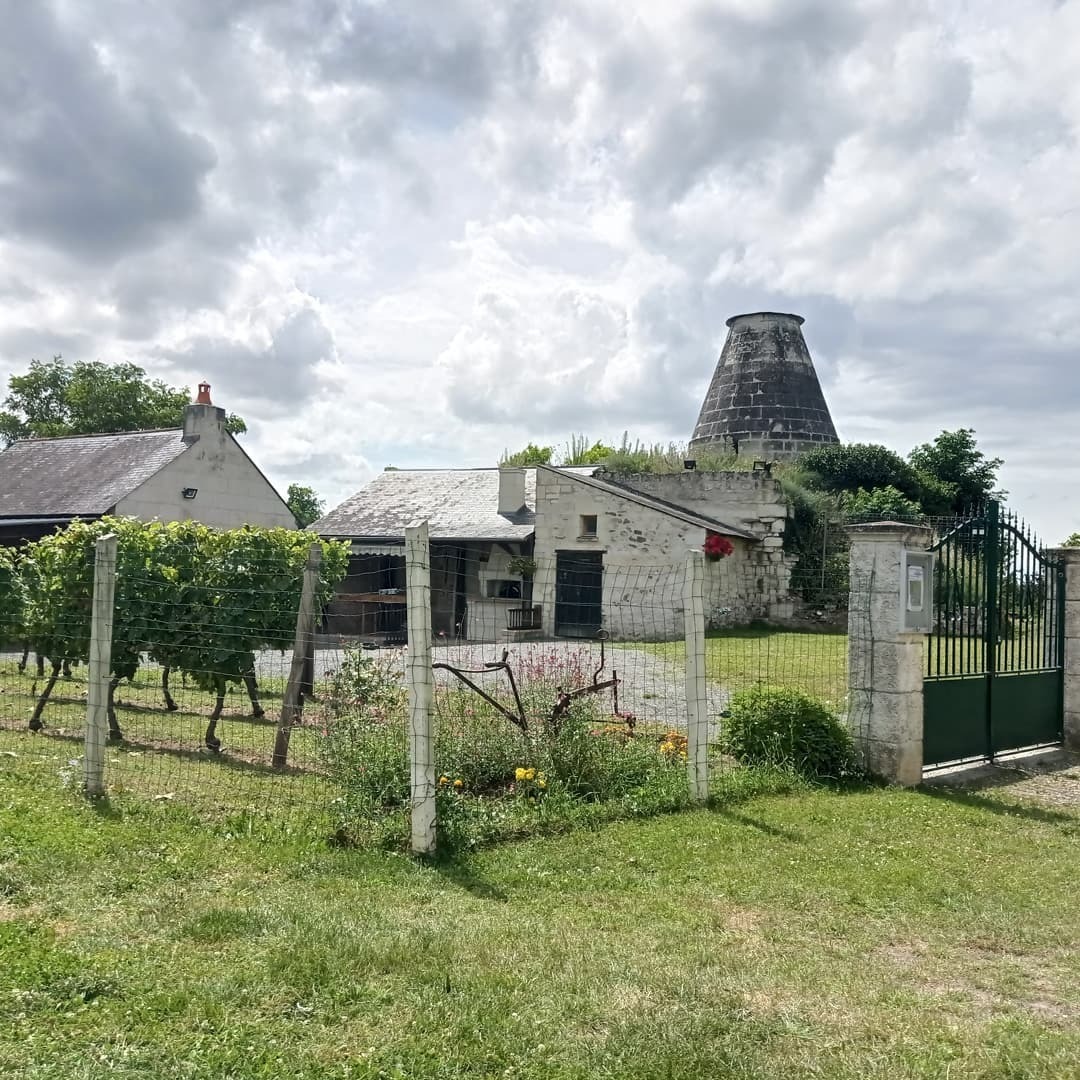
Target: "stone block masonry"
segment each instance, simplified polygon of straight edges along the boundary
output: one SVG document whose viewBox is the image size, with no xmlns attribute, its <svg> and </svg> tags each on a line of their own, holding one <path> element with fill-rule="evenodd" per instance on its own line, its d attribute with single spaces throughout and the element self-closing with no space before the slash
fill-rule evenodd
<svg viewBox="0 0 1080 1080">
<path fill-rule="evenodd" d="M 865 768 L 888 781 L 912 787 L 921 782 L 923 763 L 923 683 L 924 643 L 922 635 L 901 632 L 901 559 L 903 550 L 927 550 L 931 530 L 889 523 L 851 527 L 850 592 L 848 616 L 849 726 Z"/>
<path fill-rule="evenodd" d="M 1065 569 L 1064 626 L 1064 694 L 1063 741 L 1066 749 L 1075 752 L 1080 752 L 1080 548 L 1058 548 L 1049 553 L 1062 560 Z"/>
<path fill-rule="evenodd" d="M 791 565 L 783 550 L 783 538 L 789 510 L 779 482 L 763 473 L 746 471 L 686 471 L 677 473 L 655 474 L 603 475 L 606 481 L 748 531 L 761 538 L 760 543 L 740 548 L 735 559 L 706 565 L 706 618 L 711 628 L 733 625 L 759 619 L 782 623 L 793 616 L 793 603 L 789 592 Z"/>
<path fill-rule="evenodd" d="M 606 629 L 615 636 L 632 640 L 672 640 L 684 634 L 683 577 L 688 553 L 701 550 L 706 534 L 704 527 L 549 471 L 541 470 L 537 474 L 535 551 L 538 567 L 533 590 L 533 601 L 542 605 L 545 633 L 554 632 L 557 558 L 560 552 L 602 552 L 604 569 L 602 604 Z M 704 566 L 703 599 L 706 620 L 713 626 L 739 625 L 758 619 L 783 618 L 787 610 L 789 573 L 781 551 L 762 543 L 736 537 L 732 556 Z M 787 512 L 769 482 L 742 495 L 748 514 L 760 516 L 770 533 Z M 596 517 L 596 535 L 581 536 L 581 517 Z M 690 510 L 700 509 L 696 503 L 684 501 L 680 504 Z M 733 525 L 732 515 L 715 515 Z M 651 495 L 645 484 L 637 490 Z"/>
<path fill-rule="evenodd" d="M 690 452 L 711 449 L 774 460 L 788 460 L 817 446 L 839 442 L 811 357 L 801 331 L 802 317 L 792 314 L 760 312 L 735 316 L 727 321 L 729 332 L 704 401 L 690 444 Z"/>
</svg>

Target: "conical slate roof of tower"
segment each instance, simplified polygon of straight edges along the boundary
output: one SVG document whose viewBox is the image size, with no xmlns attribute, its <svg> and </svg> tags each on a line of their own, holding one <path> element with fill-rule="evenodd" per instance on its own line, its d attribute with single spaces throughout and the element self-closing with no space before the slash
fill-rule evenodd
<svg viewBox="0 0 1080 1080">
<path fill-rule="evenodd" d="M 790 459 L 814 447 L 839 441 L 801 329 L 803 318 L 799 315 L 768 312 L 736 315 L 726 321 L 729 330 L 690 443 L 690 450 L 722 449 L 771 460 Z"/>
</svg>

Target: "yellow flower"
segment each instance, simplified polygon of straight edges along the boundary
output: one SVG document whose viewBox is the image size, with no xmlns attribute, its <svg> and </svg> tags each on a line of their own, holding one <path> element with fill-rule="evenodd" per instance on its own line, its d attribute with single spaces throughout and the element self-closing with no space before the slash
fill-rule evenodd
<svg viewBox="0 0 1080 1080">
<path fill-rule="evenodd" d="M 525 780 L 533 780 L 536 774 L 536 770 L 534 768 L 530 768 L 525 771 Z"/>
<path fill-rule="evenodd" d="M 463 788 L 464 784 L 463 780 L 459 778 L 456 778 L 453 783 L 454 788 L 459 789 Z"/>
<path fill-rule="evenodd" d="M 546 789 L 546 780 L 541 778 L 537 780 L 537 785 L 541 790 Z"/>
<path fill-rule="evenodd" d="M 438 783 L 440 786 L 445 785 L 449 782 L 448 778 L 444 775 L 439 777 Z"/>
<path fill-rule="evenodd" d="M 525 780 L 526 776 L 526 771 L 523 767 L 518 767 L 515 771 L 515 777 L 517 781 L 521 781 Z"/>
</svg>

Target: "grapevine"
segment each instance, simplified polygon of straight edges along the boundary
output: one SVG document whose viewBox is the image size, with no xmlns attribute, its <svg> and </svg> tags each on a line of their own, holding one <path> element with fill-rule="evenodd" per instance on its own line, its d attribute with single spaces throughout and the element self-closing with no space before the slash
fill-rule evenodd
<svg viewBox="0 0 1080 1080">
<path fill-rule="evenodd" d="M 65 662 L 88 659 L 95 541 L 110 532 L 117 536 L 117 569 L 108 706 L 110 737 L 122 739 L 113 698 L 120 681 L 133 678 L 145 658 L 189 676 L 196 685 L 217 695 L 204 741 L 212 750 L 220 746 L 215 729 L 222 710 L 227 682 L 245 682 L 257 713 L 261 713 L 255 680 L 255 654 L 261 650 L 290 648 L 294 632 L 303 570 L 314 535 L 290 530 L 247 527 L 234 530 L 216 530 L 195 522 L 147 523 L 125 518 L 107 518 L 77 524 L 28 546 L 17 563 L 0 560 L 0 615 L 7 625 L 18 625 L 28 644 L 50 661 L 50 673 L 30 721 L 31 730 L 41 730 L 44 708 Z M 324 542 L 317 597 L 320 604 L 328 602 L 347 568 L 348 548 L 344 543 Z M 166 707 L 174 707 L 164 678 Z"/>
</svg>

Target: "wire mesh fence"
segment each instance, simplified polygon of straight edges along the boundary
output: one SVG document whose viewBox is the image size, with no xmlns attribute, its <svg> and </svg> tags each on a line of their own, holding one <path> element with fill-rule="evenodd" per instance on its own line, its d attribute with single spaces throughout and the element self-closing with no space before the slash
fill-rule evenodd
<svg viewBox="0 0 1080 1080">
<path fill-rule="evenodd" d="M 435 754 L 441 829 L 466 841 L 557 827 L 569 820 L 673 808 L 687 803 L 687 711 L 684 654 L 684 564 L 604 565 L 588 553 L 571 553 L 553 560 L 530 560 L 522 580 L 489 575 L 486 561 L 456 555 L 452 575 L 439 573 L 440 551 L 432 550 L 432 606 L 464 617 L 468 640 L 436 634 L 433 658 L 435 672 Z"/>
<path fill-rule="evenodd" d="M 428 552 L 434 779 L 440 836 L 452 843 L 471 843 L 688 805 L 694 798 L 694 724 L 700 722 L 704 769 L 713 783 L 737 767 L 724 740 L 725 715 L 735 694 L 758 685 L 799 688 L 843 715 L 847 704 L 847 612 L 830 585 L 828 619 L 821 619 L 806 588 L 784 624 L 729 625 L 724 573 L 696 555 L 699 578 L 687 583 L 693 559 L 624 564 L 581 550 L 539 560 L 519 553 L 500 561 L 487 552 L 433 544 Z M 311 823 L 348 843 L 400 847 L 408 842 L 415 787 L 411 774 L 406 642 L 410 634 L 404 552 L 379 557 L 378 576 L 363 580 L 367 555 L 339 565 L 336 578 L 320 577 L 310 632 L 299 634 L 309 536 L 290 540 L 285 557 L 248 541 L 242 553 L 210 547 L 196 560 L 167 545 L 150 560 L 134 535 L 121 539 L 112 612 L 105 788 L 110 797 L 175 802 L 209 818 L 240 811 Z M 93 585 L 93 540 L 99 530 L 70 551 L 45 588 L 3 582 L 6 650 L 0 657 L 0 740 L 3 752 L 37 757 L 79 784 L 87 721 L 87 666 Z M 22 657 L 27 611 L 36 612 L 35 635 L 50 657 L 39 676 L 34 650 Z M 35 588 L 54 605 L 44 615 Z M 31 738 L 26 727 L 36 717 L 42 728 Z"/>
</svg>

